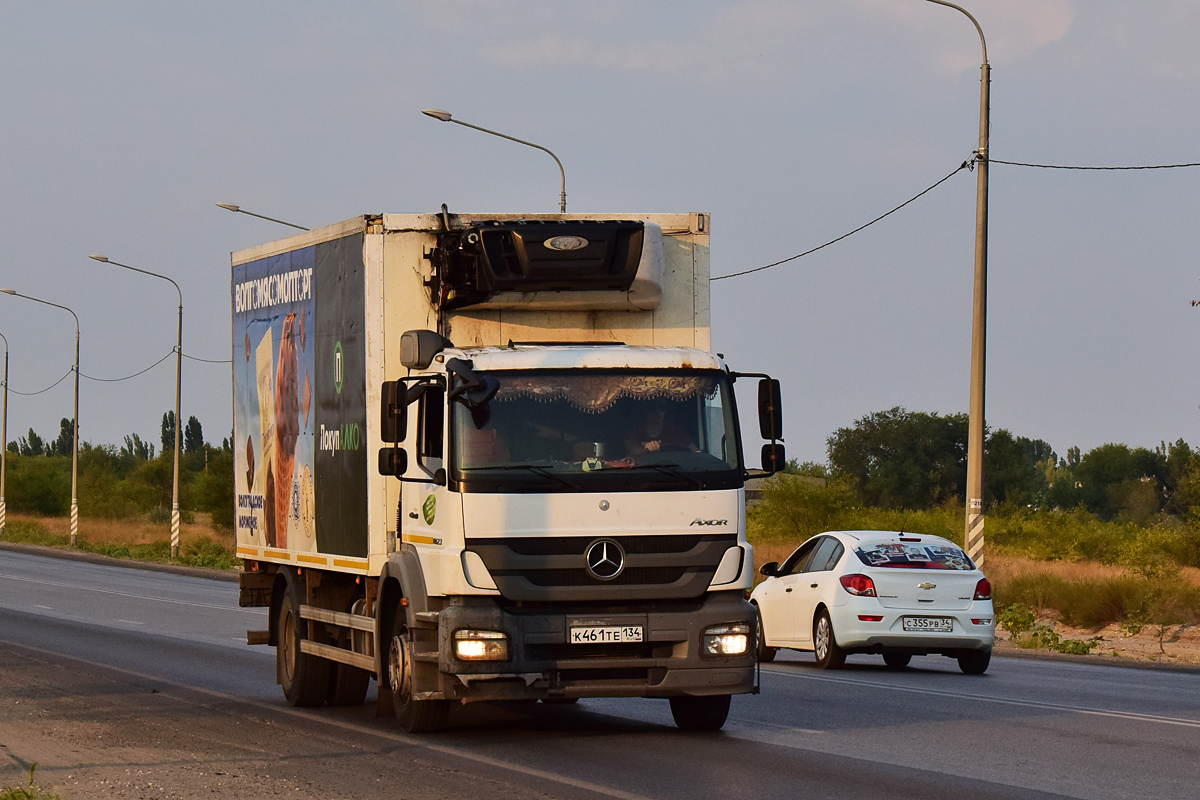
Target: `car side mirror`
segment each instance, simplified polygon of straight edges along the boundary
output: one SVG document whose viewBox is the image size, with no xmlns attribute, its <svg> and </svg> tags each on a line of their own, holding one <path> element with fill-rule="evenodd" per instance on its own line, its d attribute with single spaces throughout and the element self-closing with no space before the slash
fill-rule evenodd
<svg viewBox="0 0 1200 800">
<path fill-rule="evenodd" d="M 783 438 L 782 427 L 782 408 L 780 384 L 778 380 L 770 378 L 764 378 L 759 381 L 758 392 L 758 405 L 759 421 L 761 438 L 766 440 L 773 441 Z"/>
<path fill-rule="evenodd" d="M 772 474 L 783 471 L 786 466 L 785 446 L 781 443 L 776 442 L 762 445 L 761 456 L 762 469 Z"/>
<path fill-rule="evenodd" d="M 378 455 L 378 470 L 381 475 L 399 477 L 407 471 L 407 451 L 398 447 L 380 448 Z"/>
<path fill-rule="evenodd" d="M 399 381 L 385 381 L 381 385 L 380 428 L 380 436 L 385 443 L 396 444 L 403 442 L 407 431 L 407 409 L 408 405 L 407 390 L 403 382 Z"/>
<path fill-rule="evenodd" d="M 778 562 L 772 561 L 764 564 L 760 567 L 759 572 L 766 577 L 775 577 L 778 573 Z"/>
</svg>

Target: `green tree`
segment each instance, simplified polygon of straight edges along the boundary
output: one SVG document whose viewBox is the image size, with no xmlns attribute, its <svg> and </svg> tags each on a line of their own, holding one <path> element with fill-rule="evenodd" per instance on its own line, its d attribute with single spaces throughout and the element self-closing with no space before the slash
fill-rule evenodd
<svg viewBox="0 0 1200 800">
<path fill-rule="evenodd" d="M 175 439 L 176 419 L 174 411 L 168 411 L 163 414 L 161 425 L 161 434 L 162 452 L 173 452 L 175 447 Z"/>
<path fill-rule="evenodd" d="M 44 441 L 31 427 L 26 437 L 20 437 L 19 442 L 19 451 L 22 456 L 35 456 L 48 455 Z"/>
<path fill-rule="evenodd" d="M 48 454 L 66 456 L 73 456 L 74 452 L 74 425 L 73 420 L 63 417 L 60 422 L 60 432 L 57 438 L 49 445 Z"/>
<path fill-rule="evenodd" d="M 183 432 L 183 437 L 184 451 L 188 453 L 193 453 L 202 452 L 204 445 L 204 438 L 201 424 L 195 416 L 189 416 L 188 420 Z"/>
</svg>

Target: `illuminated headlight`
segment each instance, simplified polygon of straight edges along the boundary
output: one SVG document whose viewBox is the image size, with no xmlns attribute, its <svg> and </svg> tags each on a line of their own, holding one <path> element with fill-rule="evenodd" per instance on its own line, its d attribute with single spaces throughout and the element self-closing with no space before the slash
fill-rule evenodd
<svg viewBox="0 0 1200 800">
<path fill-rule="evenodd" d="M 701 655 L 716 657 L 741 655 L 747 652 L 749 644 L 750 626 L 746 623 L 732 623 L 710 627 L 704 630 L 701 639 Z"/>
<path fill-rule="evenodd" d="M 508 659 L 508 641 L 507 636 L 504 632 L 476 630 L 459 630 L 454 633 L 455 654 L 460 660 L 477 661 L 504 661 Z"/>
</svg>

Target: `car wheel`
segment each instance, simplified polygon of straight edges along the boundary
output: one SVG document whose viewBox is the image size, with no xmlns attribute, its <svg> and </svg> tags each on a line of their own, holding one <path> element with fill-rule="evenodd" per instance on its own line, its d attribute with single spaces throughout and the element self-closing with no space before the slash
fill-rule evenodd
<svg viewBox="0 0 1200 800">
<path fill-rule="evenodd" d="M 888 668 L 896 670 L 902 669 L 908 666 L 912 657 L 911 653 L 897 652 L 884 652 L 883 657 L 884 661 Z"/>
<path fill-rule="evenodd" d="M 316 707 L 324 705 L 329 687 L 331 662 L 301 651 L 300 643 L 306 636 L 307 623 L 300 618 L 298 594 L 290 581 L 279 609 L 277 624 L 277 675 L 287 701 L 294 707 Z"/>
<path fill-rule="evenodd" d="M 962 652 L 956 657 L 961 670 L 964 674 L 977 675 L 983 674 L 988 669 L 992 650 L 974 650 Z"/>
<path fill-rule="evenodd" d="M 758 661 L 764 663 L 773 661 L 777 653 L 777 648 L 769 647 L 765 644 L 765 637 L 763 620 L 761 610 L 757 610 L 757 628 L 756 637 Z"/>
<path fill-rule="evenodd" d="M 408 733 L 420 733 L 435 732 L 445 727 L 449 710 L 448 702 L 444 700 L 418 700 L 413 698 L 412 683 L 413 657 L 413 643 L 408 631 L 403 608 L 397 608 L 394 615 L 387 657 L 387 674 L 396 719 L 401 729 Z"/>
<path fill-rule="evenodd" d="M 709 732 L 720 730 L 726 721 L 730 705 L 730 695 L 714 695 L 710 696 L 683 696 L 671 697 L 669 701 L 672 714 L 677 727 L 686 731 Z"/>
<path fill-rule="evenodd" d="M 844 665 L 847 652 L 837 645 L 830 617 L 827 610 L 822 609 L 817 618 L 813 628 L 813 642 L 817 666 L 823 669 L 837 669 Z"/>
</svg>

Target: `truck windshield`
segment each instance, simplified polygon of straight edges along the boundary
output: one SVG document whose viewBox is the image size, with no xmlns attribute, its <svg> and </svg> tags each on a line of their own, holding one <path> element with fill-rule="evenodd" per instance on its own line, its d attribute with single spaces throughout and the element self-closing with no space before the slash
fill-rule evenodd
<svg viewBox="0 0 1200 800">
<path fill-rule="evenodd" d="M 474 409 L 452 402 L 452 474 L 464 491 L 496 492 L 611 491 L 649 491 L 730 488 L 742 485 L 741 461 L 728 379 L 722 371 L 576 369 L 562 370 L 489 372 L 501 385 L 493 399 L 484 407 Z"/>
</svg>

